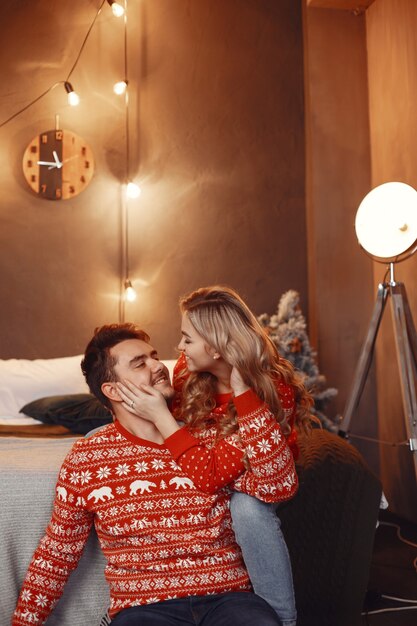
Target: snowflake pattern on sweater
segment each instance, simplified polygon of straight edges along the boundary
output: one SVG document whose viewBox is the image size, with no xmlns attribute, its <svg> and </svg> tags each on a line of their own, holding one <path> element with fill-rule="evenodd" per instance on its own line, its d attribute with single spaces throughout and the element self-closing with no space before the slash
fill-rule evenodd
<svg viewBox="0 0 417 626">
<path fill-rule="evenodd" d="M 219 489 L 227 485 L 233 490 L 244 492 L 266 502 L 277 502 L 287 500 L 294 496 L 298 487 L 298 481 L 294 463 L 294 459 L 287 442 L 274 416 L 253 391 L 249 390 L 233 400 L 237 410 L 239 431 L 239 437 L 236 433 L 217 441 L 215 427 L 190 434 L 185 426 L 166 439 L 165 443 L 172 453 L 177 462 L 198 488 L 207 493 L 214 493 Z M 243 455 L 246 450 L 250 468 L 246 472 L 243 462 Z M 293 402 L 293 392 L 289 387 L 288 402 Z M 215 420 L 217 414 L 211 413 L 210 418 Z"/>
<path fill-rule="evenodd" d="M 286 437 L 287 443 L 295 460 L 297 460 L 299 454 L 297 429 L 295 427 L 296 410 L 295 389 L 292 385 L 279 378 L 274 378 L 274 382 L 283 413 L 290 427 L 290 432 Z M 174 367 L 173 380 L 173 386 L 176 392 L 172 408 L 174 415 L 178 414 L 178 410 L 180 405 L 183 387 L 190 374 L 188 370 L 185 354 L 181 353 Z M 232 393 L 226 393 L 216 395 L 216 407 L 213 412 L 216 414 L 226 414 L 228 402 L 233 399 Z"/>
</svg>

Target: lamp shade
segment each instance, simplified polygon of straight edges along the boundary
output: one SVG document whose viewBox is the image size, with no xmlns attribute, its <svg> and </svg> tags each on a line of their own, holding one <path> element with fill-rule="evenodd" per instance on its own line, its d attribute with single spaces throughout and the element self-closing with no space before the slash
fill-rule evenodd
<svg viewBox="0 0 417 626">
<path fill-rule="evenodd" d="M 377 261 L 386 262 L 399 261 L 413 253 L 417 245 L 417 191 L 409 185 L 399 182 L 388 182 L 376 187 L 365 196 L 358 208 L 355 221 L 355 229 L 358 240 L 363 249 Z"/>
</svg>

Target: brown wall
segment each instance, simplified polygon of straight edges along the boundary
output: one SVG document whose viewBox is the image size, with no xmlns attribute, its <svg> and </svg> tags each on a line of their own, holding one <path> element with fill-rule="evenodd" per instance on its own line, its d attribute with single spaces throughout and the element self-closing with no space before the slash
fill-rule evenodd
<svg viewBox="0 0 417 626">
<path fill-rule="evenodd" d="M 177 297 L 195 287 L 216 282 L 228 283 L 239 289 L 257 313 L 274 312 L 281 293 L 290 288 L 300 291 L 304 310 L 307 306 L 303 72 L 301 4 L 292 0 L 153 0 L 149 2 L 129 2 L 128 38 L 130 79 L 131 168 L 142 180 L 143 196 L 129 204 L 130 244 L 130 273 L 138 293 L 137 303 L 127 305 L 125 317 L 148 328 L 163 357 L 172 357 L 178 337 Z M 112 92 L 112 84 L 123 75 L 123 28 L 105 3 L 71 80 L 83 100 L 77 110 L 69 107 L 61 85 L 1 129 L 0 168 L 0 235 L 1 299 L 0 357 L 49 357 L 81 352 L 96 325 L 117 320 L 121 265 L 119 181 L 124 178 L 124 106 Z M 2 82 L 2 119 L 6 119 L 55 82 L 66 78 L 100 1 L 55 3 L 45 0 L 30 3 L 6 2 L 0 27 Z M 61 125 L 85 137 L 96 155 L 96 173 L 88 189 L 72 200 L 53 202 L 34 197 L 23 179 L 21 161 L 26 144 L 39 132 L 54 127 L 55 112 L 59 114 Z"/>
<path fill-rule="evenodd" d="M 369 98 L 373 187 L 388 181 L 402 181 L 417 189 L 417 125 L 416 112 L 417 90 L 417 3 L 413 0 L 376 0 L 367 13 L 367 32 L 369 79 Z M 407 439 L 404 414 L 402 405 L 391 312 L 387 307 L 377 345 L 377 371 L 379 418 L 379 432 L 381 440 L 399 442 Z M 383 445 L 381 449 L 381 474 L 386 494 L 392 508 L 413 520 L 417 520 L 416 478 L 413 456 L 408 447 L 394 447 Z M 417 324 L 417 254 L 412 258 L 396 266 L 395 275 L 396 279 L 405 283 L 408 297 L 415 324 Z M 381 264 L 374 264 L 374 284 L 382 280 L 385 269 Z"/>
<path fill-rule="evenodd" d="M 360 202 L 370 188 L 370 165 L 365 20 L 364 16 L 356 17 L 349 12 L 315 8 L 305 10 L 304 16 L 306 68 L 306 127 L 308 252 L 310 333 L 318 352 L 320 368 L 325 374 L 330 384 L 340 390 L 334 405 L 335 411 L 342 414 L 351 387 L 358 358 L 373 306 L 372 263 L 359 249 L 354 229 L 354 218 Z M 375 435 L 377 416 L 374 376 L 372 372 L 351 426 L 352 433 L 368 436 Z M 356 440 L 355 444 L 364 453 L 373 469 L 378 472 L 378 449 Z"/>
</svg>

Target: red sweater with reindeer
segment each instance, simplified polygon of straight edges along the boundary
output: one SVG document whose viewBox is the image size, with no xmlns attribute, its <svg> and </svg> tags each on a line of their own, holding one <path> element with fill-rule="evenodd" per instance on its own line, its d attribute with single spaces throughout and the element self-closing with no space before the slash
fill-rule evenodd
<svg viewBox="0 0 417 626">
<path fill-rule="evenodd" d="M 298 486 L 292 455 L 274 417 L 251 390 L 235 398 L 239 424 L 240 441 L 234 436 L 217 443 L 210 431 L 200 438 L 181 429 L 160 445 L 141 439 L 128 432 L 116 421 L 89 438 L 77 440 L 65 460 L 59 474 L 52 516 L 45 534 L 33 556 L 18 599 L 12 626 L 39 626 L 43 624 L 61 595 L 70 572 L 76 567 L 93 523 L 107 561 L 105 575 L 110 587 L 110 617 L 127 607 L 186 596 L 251 590 L 250 581 L 232 530 L 229 507 L 230 489 L 222 484 L 268 501 L 284 500 L 293 496 Z M 195 480 L 191 480 L 180 464 L 193 464 L 193 450 L 204 453 L 206 459 L 194 468 Z M 247 449 L 251 468 L 243 473 L 242 448 Z"/>
</svg>

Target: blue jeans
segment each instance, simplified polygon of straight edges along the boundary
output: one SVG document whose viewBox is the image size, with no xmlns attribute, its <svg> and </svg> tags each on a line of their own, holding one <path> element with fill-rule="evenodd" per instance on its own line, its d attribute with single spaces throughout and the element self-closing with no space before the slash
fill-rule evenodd
<svg viewBox="0 0 417 626">
<path fill-rule="evenodd" d="M 279 626 L 279 621 L 273 609 L 261 598 L 253 593 L 243 592 L 231 592 L 220 594 L 172 599 L 156 603 L 127 608 L 118 613 L 112 621 L 110 626 L 231 626 L 235 625 L 244 626 Z"/>
<path fill-rule="evenodd" d="M 231 498 L 231 513 L 236 539 L 242 551 L 243 556 L 255 593 L 265 599 L 274 609 L 278 615 L 283 626 L 296 626 L 296 610 L 291 565 L 288 550 L 280 526 L 280 521 L 276 514 L 276 505 L 265 503 L 244 493 L 234 492 Z"/>
</svg>

